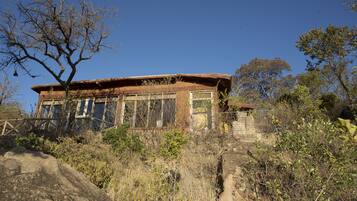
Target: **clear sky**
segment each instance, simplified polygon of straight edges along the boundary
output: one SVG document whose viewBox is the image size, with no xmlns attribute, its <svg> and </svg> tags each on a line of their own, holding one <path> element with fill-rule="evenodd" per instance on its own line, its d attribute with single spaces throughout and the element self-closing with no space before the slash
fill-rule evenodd
<svg viewBox="0 0 357 201">
<path fill-rule="evenodd" d="M 313 28 L 324 27 L 331 25 L 342 25 L 357 26 L 357 12 L 353 13 L 344 4 L 344 0 L 204 0 L 94 0 L 94 4 L 103 7 L 118 9 L 118 15 L 107 21 L 111 35 L 107 42 L 112 48 L 106 49 L 92 59 L 80 65 L 75 80 L 155 74 L 178 73 L 226 73 L 233 74 L 236 68 L 256 57 L 263 58 L 282 58 L 290 64 L 295 74 L 304 71 L 305 65 L 305 56 L 296 49 L 295 44 L 299 36 Z M 22 104 L 24 109 L 30 111 L 37 100 L 37 94 L 29 88 L 33 85 L 55 82 L 44 70 L 35 65 L 29 65 L 35 74 L 40 74 L 39 78 L 31 79 L 19 71 L 20 76 L 11 80 L 20 87 L 16 99 Z M 12 1 L 0 0 L 0 8 L 6 8 L 11 7 Z"/>
</svg>

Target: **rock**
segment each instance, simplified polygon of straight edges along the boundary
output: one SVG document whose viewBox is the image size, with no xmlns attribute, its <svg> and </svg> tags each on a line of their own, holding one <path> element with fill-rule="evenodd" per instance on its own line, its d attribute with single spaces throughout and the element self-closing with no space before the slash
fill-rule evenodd
<svg viewBox="0 0 357 201">
<path fill-rule="evenodd" d="M 234 175 L 230 174 L 225 178 L 224 183 L 224 190 L 220 196 L 219 199 L 219 201 L 233 201 L 233 191 L 234 185 L 233 176 Z"/>
<path fill-rule="evenodd" d="M 67 201 L 71 200 L 80 201 L 110 201 L 109 197 L 102 190 L 98 188 L 80 173 L 67 165 L 57 161 L 54 157 L 38 152 L 13 150 L 4 154 L 4 158 L 0 156 L 0 201 L 43 201 L 47 200 L 56 201 Z"/>
</svg>

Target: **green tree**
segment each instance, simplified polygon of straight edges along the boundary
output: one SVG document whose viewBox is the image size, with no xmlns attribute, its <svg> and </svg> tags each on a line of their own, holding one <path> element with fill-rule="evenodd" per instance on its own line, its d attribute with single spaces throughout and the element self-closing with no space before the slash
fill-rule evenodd
<svg viewBox="0 0 357 201">
<path fill-rule="evenodd" d="M 234 87 L 233 91 L 239 96 L 244 97 L 251 101 L 256 101 L 260 99 L 267 100 L 273 100 L 281 94 L 287 91 L 295 84 L 295 80 L 293 76 L 290 75 L 284 76 L 284 72 L 289 72 L 291 69 L 290 65 L 285 61 L 279 58 L 273 59 L 261 59 L 255 58 L 248 63 L 243 65 L 237 69 L 234 75 Z"/>
<path fill-rule="evenodd" d="M 322 75 L 321 77 L 321 72 L 318 70 L 309 70 L 304 73 L 300 74 L 297 76 L 298 84 L 307 87 L 309 90 L 311 95 L 316 98 L 327 91 L 328 91 L 327 86 L 327 81 Z"/>
<path fill-rule="evenodd" d="M 302 35 L 297 42 L 297 48 L 309 57 L 307 66 L 308 70 L 320 70 L 323 76 L 335 78 L 336 82 L 342 89 L 350 105 L 354 100 L 352 75 L 350 66 L 356 57 L 357 49 L 357 30 L 356 28 L 328 26 L 325 30 L 321 29 L 314 29 Z"/>
</svg>

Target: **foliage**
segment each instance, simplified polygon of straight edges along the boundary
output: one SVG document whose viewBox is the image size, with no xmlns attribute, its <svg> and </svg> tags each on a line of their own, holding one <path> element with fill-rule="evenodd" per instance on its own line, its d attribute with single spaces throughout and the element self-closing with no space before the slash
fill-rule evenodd
<svg viewBox="0 0 357 201">
<path fill-rule="evenodd" d="M 16 136 L 15 141 L 17 146 L 21 146 L 27 149 L 32 150 L 42 150 L 42 149 L 44 142 L 44 138 L 38 136 L 32 133 L 29 134 L 21 136 Z"/>
<path fill-rule="evenodd" d="M 355 105 L 351 105 L 353 106 L 344 106 L 342 110 L 340 115 L 339 116 L 340 118 L 347 119 L 351 120 L 355 122 L 357 121 L 357 106 Z"/>
<path fill-rule="evenodd" d="M 321 102 L 319 106 L 319 107 L 330 119 L 335 120 L 336 118 L 339 114 L 339 108 L 338 108 L 340 101 L 337 95 L 332 93 L 328 93 L 326 94 L 322 94 L 319 98 Z"/>
<path fill-rule="evenodd" d="M 284 130 L 277 133 L 277 141 L 274 147 L 261 146 L 253 161 L 249 165 L 247 169 L 250 178 L 260 196 L 273 200 L 354 200 L 357 190 L 357 177 L 356 179 L 357 168 L 356 159 L 357 143 L 350 138 L 342 137 L 351 135 L 328 120 L 316 119 L 309 122 L 301 118 L 295 125 L 294 129 Z"/>
<path fill-rule="evenodd" d="M 327 80 L 322 76 L 321 77 L 321 72 L 318 70 L 310 70 L 297 76 L 298 82 L 299 85 L 306 86 L 309 90 L 311 94 L 313 97 L 317 97 L 326 91 Z"/>
<path fill-rule="evenodd" d="M 291 93 L 285 94 L 279 98 L 277 102 L 284 102 L 289 103 L 289 104 L 293 110 L 294 110 L 299 114 L 304 115 L 302 116 L 306 117 L 310 115 L 320 114 L 320 112 L 318 106 L 321 105 L 321 101 L 319 99 L 315 99 L 310 95 L 309 90 L 306 86 L 297 85 L 293 91 Z"/>
<path fill-rule="evenodd" d="M 351 74 L 349 71 L 348 65 L 353 63 L 357 49 L 357 30 L 356 28 L 328 26 L 325 30 L 321 29 L 314 29 L 302 35 L 297 43 L 297 48 L 309 57 L 307 68 L 311 70 L 320 69 L 323 73 L 322 75 L 327 77 L 332 76 L 345 93 L 350 104 L 352 103 L 353 97 L 351 78 Z M 334 85 L 334 82 L 329 84 Z"/>
<path fill-rule="evenodd" d="M 323 94 L 320 98 L 321 102 L 320 107 L 321 109 L 325 109 L 329 111 L 331 111 L 335 106 L 338 100 L 338 97 L 334 94 L 332 93 L 328 93 L 330 94 Z"/>
<path fill-rule="evenodd" d="M 347 120 L 339 118 L 338 121 L 338 122 L 340 125 L 340 127 L 341 131 L 346 133 L 346 135 L 342 135 L 341 137 L 346 141 L 355 141 L 353 142 L 357 143 L 357 126 L 353 124 L 352 124 L 350 120 Z"/>
<path fill-rule="evenodd" d="M 103 133 L 103 141 L 108 144 L 110 144 L 114 152 L 119 156 L 123 153 L 126 152 L 134 152 L 143 153 L 144 149 L 145 148 L 143 143 L 140 139 L 138 135 L 130 133 L 131 134 L 128 133 L 129 125 L 123 125 L 117 128 L 114 128 L 107 130 Z"/>
<path fill-rule="evenodd" d="M 51 154 L 57 158 L 67 163 L 78 171 L 84 174 L 90 181 L 96 185 L 101 188 L 105 188 L 109 182 L 113 174 L 114 170 L 112 166 L 115 157 L 111 153 L 109 148 L 97 143 L 85 144 L 77 143 L 74 139 L 68 138 L 62 138 L 59 143 L 54 144 L 51 149 Z"/>
<path fill-rule="evenodd" d="M 164 139 L 160 147 L 160 151 L 161 155 L 165 157 L 165 158 L 174 159 L 178 158 L 181 152 L 183 145 L 187 143 L 187 138 L 185 133 L 179 130 L 174 129 L 169 131 L 168 131 L 163 134 Z"/>
<path fill-rule="evenodd" d="M 243 65 L 238 69 L 236 71 L 234 75 L 235 85 L 233 91 L 237 94 L 235 95 L 246 97 L 250 100 L 267 99 L 273 99 L 278 96 L 278 94 L 286 89 L 289 89 L 294 83 L 294 79 L 291 75 L 284 76 L 285 71 L 290 71 L 290 65 L 285 61 L 279 58 L 275 59 L 261 59 L 255 58 L 248 63 Z"/>
</svg>

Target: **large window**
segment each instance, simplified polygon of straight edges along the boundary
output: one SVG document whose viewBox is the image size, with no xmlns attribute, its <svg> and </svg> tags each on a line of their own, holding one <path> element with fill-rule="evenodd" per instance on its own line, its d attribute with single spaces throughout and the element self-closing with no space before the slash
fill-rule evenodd
<svg viewBox="0 0 357 201">
<path fill-rule="evenodd" d="M 48 118 L 59 119 L 61 114 L 62 108 L 62 102 L 58 101 L 43 101 L 41 105 L 40 113 L 40 117 L 43 118 Z"/>
<path fill-rule="evenodd" d="M 75 100 L 75 105 L 71 112 L 75 118 L 75 124 L 78 128 L 82 128 L 90 126 L 94 130 L 99 130 L 105 128 L 113 127 L 115 123 L 116 109 L 117 102 L 117 98 L 82 98 L 84 99 Z M 42 118 L 48 118 L 59 119 L 62 111 L 62 107 L 61 102 L 57 101 L 45 101 L 41 103 L 40 116 Z"/>
<path fill-rule="evenodd" d="M 76 115 L 77 120 L 78 119 L 91 119 L 92 125 L 91 125 L 93 130 L 99 130 L 105 128 L 113 127 L 115 123 L 115 119 L 116 109 L 117 99 L 115 98 L 89 98 L 87 99 L 78 100 Z"/>
<path fill-rule="evenodd" d="M 213 100 L 213 94 L 212 92 L 204 91 L 194 91 L 196 92 L 191 92 L 190 96 L 191 104 L 191 128 L 194 130 L 198 130 L 211 129 L 213 126 L 213 110 L 212 106 Z"/>
<path fill-rule="evenodd" d="M 169 127 L 174 126 L 175 122 L 176 108 L 176 94 L 150 94 L 148 95 L 129 95 L 125 96 L 123 106 L 123 114 L 122 123 L 128 124 L 134 128 L 154 128 Z"/>
</svg>

